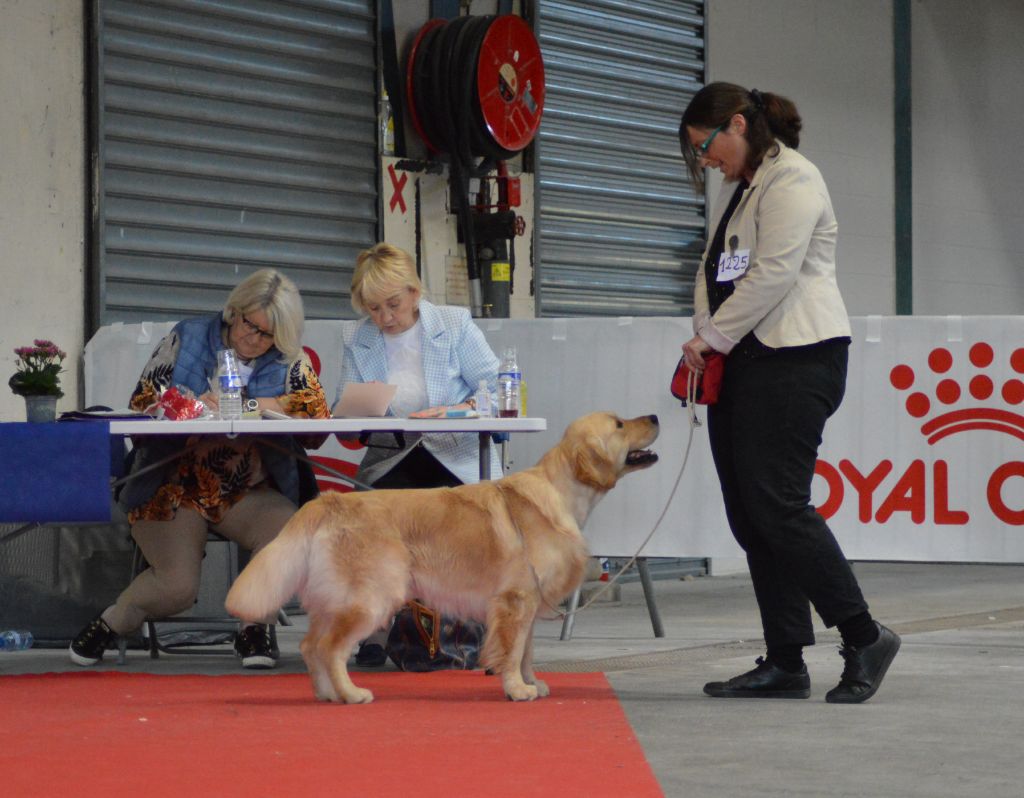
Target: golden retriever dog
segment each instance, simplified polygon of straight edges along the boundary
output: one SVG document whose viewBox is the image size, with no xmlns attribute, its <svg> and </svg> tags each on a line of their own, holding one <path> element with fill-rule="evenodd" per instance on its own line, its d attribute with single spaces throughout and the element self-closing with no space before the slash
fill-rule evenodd
<svg viewBox="0 0 1024 798">
<path fill-rule="evenodd" d="M 659 458 L 647 449 L 660 433 L 656 415 L 624 420 L 609 412 L 589 414 L 571 423 L 560 442 L 533 467 L 498 480 L 450 488 L 327 493 L 301 507 L 274 540 L 253 558 L 230 589 L 225 605 L 233 615 L 252 622 L 271 617 L 296 593 L 309 616 L 309 630 L 300 647 L 318 700 L 352 703 L 370 703 L 374 694 L 352 683 L 346 664 L 355 644 L 386 624 L 403 603 L 414 596 L 447 614 L 486 621 L 487 631 L 480 662 L 501 676 L 506 697 L 517 702 L 548 695 L 548 687 L 535 677 L 532 664 L 532 632 L 537 613 L 551 609 L 581 584 L 588 555 L 581 529 L 595 505 L 625 474 L 651 466 Z"/>
</svg>

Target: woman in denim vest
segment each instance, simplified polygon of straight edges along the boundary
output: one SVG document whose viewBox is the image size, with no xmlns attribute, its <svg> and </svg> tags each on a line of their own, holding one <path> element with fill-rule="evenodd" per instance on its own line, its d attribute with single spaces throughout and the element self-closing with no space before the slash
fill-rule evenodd
<svg viewBox="0 0 1024 798">
<path fill-rule="evenodd" d="M 156 437 L 138 439 L 130 457 L 129 475 L 139 474 L 127 482 L 117 498 L 131 525 L 131 534 L 148 564 L 117 599 L 79 633 L 70 646 L 71 661 L 83 666 L 96 665 L 119 636 L 135 632 L 147 618 L 169 617 L 195 604 L 208 529 L 255 553 L 274 538 L 305 497 L 299 487 L 316 490 L 292 456 L 261 446 L 253 437 L 195 436 L 183 441 Z M 217 394 L 210 389 L 216 376 L 218 350 L 235 349 L 240 366 L 247 411 L 273 410 L 300 418 L 328 418 L 325 396 L 310 361 L 301 346 L 304 317 L 300 294 L 292 281 L 271 268 L 251 274 L 232 291 L 221 314 L 183 320 L 157 345 L 128 403 L 132 410 L 150 413 L 167 388 L 187 389 L 214 412 L 218 409 Z M 272 668 L 276 663 L 268 623 L 248 625 L 237 634 L 234 648 L 246 668 Z M 144 466 L 172 456 L 166 467 L 140 474 Z"/>
</svg>

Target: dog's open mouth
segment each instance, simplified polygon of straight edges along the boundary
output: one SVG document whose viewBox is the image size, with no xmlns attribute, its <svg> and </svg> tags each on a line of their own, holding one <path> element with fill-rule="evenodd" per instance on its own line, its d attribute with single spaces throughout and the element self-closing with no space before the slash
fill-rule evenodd
<svg viewBox="0 0 1024 798">
<path fill-rule="evenodd" d="M 646 449 L 642 450 L 632 450 L 628 452 L 626 459 L 626 466 L 644 466 L 654 464 L 658 459 L 658 455 L 650 450 Z"/>
</svg>

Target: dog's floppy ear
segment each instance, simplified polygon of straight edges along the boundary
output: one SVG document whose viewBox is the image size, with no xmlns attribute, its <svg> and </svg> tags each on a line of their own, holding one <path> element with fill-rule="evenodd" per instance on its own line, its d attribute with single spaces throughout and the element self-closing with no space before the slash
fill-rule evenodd
<svg viewBox="0 0 1024 798">
<path fill-rule="evenodd" d="M 571 458 L 575 479 L 580 483 L 599 490 L 607 491 L 615 486 L 617 479 L 611 459 L 608 453 L 604 440 L 597 436 L 591 435 L 585 438 L 583 442 L 575 447 Z"/>
</svg>

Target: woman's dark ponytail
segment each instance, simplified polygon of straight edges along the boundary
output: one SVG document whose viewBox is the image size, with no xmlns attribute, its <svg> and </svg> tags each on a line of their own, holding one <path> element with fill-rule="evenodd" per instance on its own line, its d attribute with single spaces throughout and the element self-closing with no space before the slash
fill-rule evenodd
<svg viewBox="0 0 1024 798">
<path fill-rule="evenodd" d="M 764 119 L 775 138 L 781 141 L 789 147 L 795 149 L 799 146 L 799 135 L 802 128 L 802 121 L 794 103 L 789 99 L 776 94 L 759 92 L 755 89 L 751 91 L 752 96 L 756 92 L 759 99 Z"/>
</svg>

